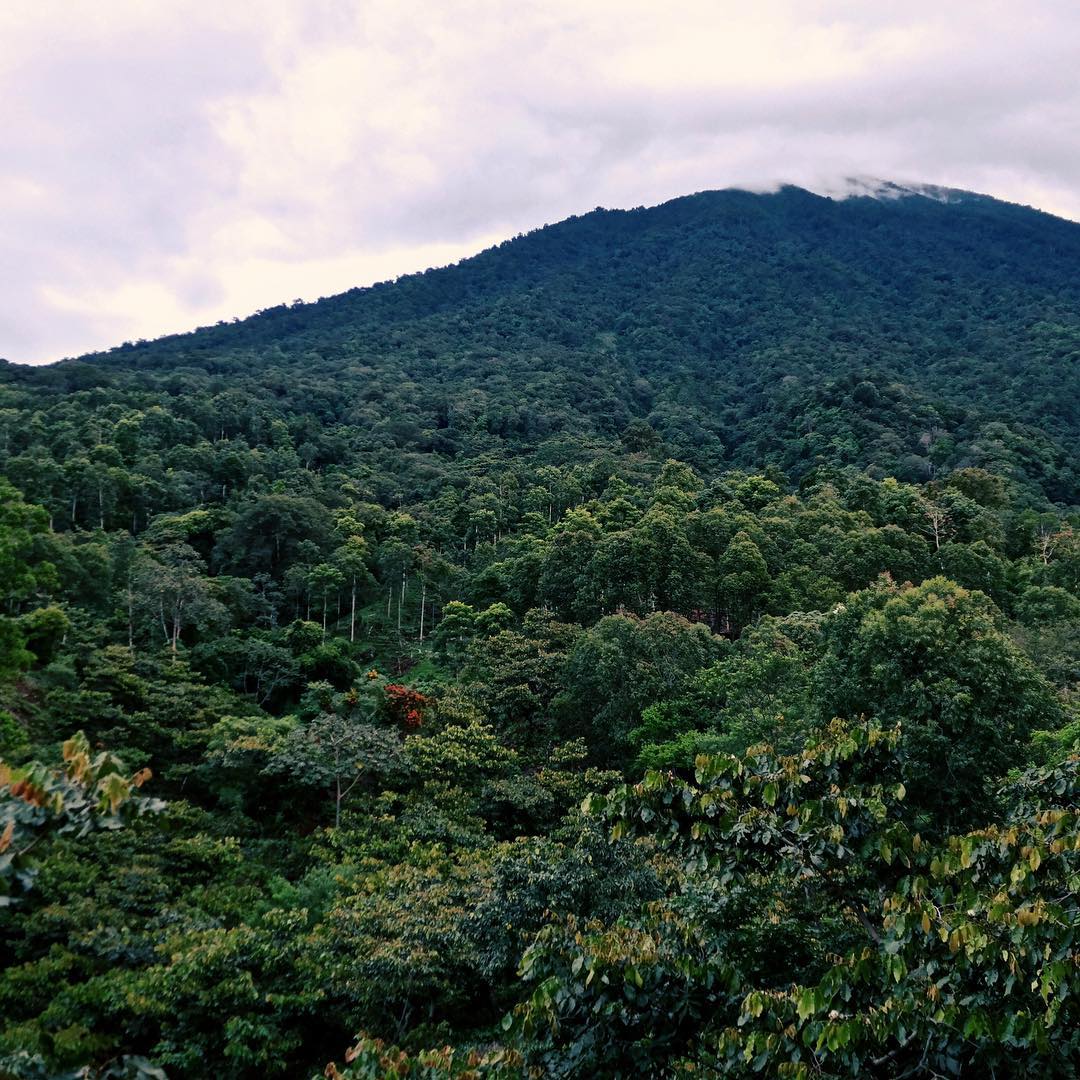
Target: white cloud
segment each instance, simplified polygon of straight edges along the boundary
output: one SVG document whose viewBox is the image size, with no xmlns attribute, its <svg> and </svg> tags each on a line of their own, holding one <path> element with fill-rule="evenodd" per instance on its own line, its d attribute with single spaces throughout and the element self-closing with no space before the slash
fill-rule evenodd
<svg viewBox="0 0 1080 1080">
<path fill-rule="evenodd" d="M 148 4 L 138 0 L 11 0 L 0 8 L 0 111 L 5 141 L 0 176 L 0 356 L 35 362 L 231 317 L 297 297 L 311 298 L 464 256 L 503 236 L 600 205 L 637 205 L 704 188 L 794 181 L 821 188 L 846 175 L 868 175 L 977 189 L 1080 219 L 1080 83 L 1076 79 L 1080 12 L 1067 0 L 878 4 L 823 0 L 704 1 L 659 5 L 650 0 L 446 0 L 271 0 Z"/>
</svg>

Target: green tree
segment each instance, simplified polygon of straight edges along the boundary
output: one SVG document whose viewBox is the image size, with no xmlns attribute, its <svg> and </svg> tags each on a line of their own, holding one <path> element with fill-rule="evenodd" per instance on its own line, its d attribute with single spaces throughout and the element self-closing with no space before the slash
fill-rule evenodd
<svg viewBox="0 0 1080 1080">
<path fill-rule="evenodd" d="M 328 608 L 330 597 L 338 592 L 345 580 L 345 573 L 332 563 L 322 563 L 313 567 L 308 574 L 308 587 L 321 604 L 321 625 L 324 638 L 326 633 Z"/>
<path fill-rule="evenodd" d="M 374 585 L 374 579 L 367 565 L 367 544 L 360 535 L 353 535 L 346 538 L 345 542 L 335 550 L 333 557 L 334 564 L 349 584 L 350 596 L 350 621 L 349 640 L 354 643 L 356 635 L 356 615 L 358 594 Z"/>
<path fill-rule="evenodd" d="M 442 617 L 433 632 L 432 639 L 435 650 L 443 658 L 460 655 L 471 641 L 476 631 L 476 611 L 471 605 L 458 601 L 449 601 L 443 609 Z"/>
<path fill-rule="evenodd" d="M 205 566 L 196 552 L 186 544 L 175 543 L 153 550 L 144 550 L 138 553 L 132 574 L 136 606 L 147 629 L 155 623 L 159 626 L 165 643 L 175 657 L 184 630 L 189 627 L 204 628 L 221 626 L 227 622 L 227 611 L 214 595 L 206 574 Z"/>
<path fill-rule="evenodd" d="M 814 674 L 823 716 L 865 716 L 904 727 L 909 803 L 932 813 L 939 822 L 961 825 L 987 814 L 996 780 L 1023 757 L 1023 747 L 1031 731 L 1060 724 L 1060 705 L 1051 687 L 1004 633 L 1001 615 L 988 598 L 940 577 L 914 587 L 884 583 L 854 595 L 823 623 L 825 653 Z"/>
<path fill-rule="evenodd" d="M 537 987 L 506 1022 L 534 1063 L 549 1075 L 625 1074 L 670 1070 L 716 1075 L 864 1076 L 1071 1075 L 1078 1043 L 1073 978 L 1077 893 L 1069 885 L 1080 849 L 1080 758 L 1023 776 L 1003 793 L 1006 821 L 930 844 L 904 823 L 899 731 L 837 723 L 793 758 L 758 748 L 743 757 L 701 757 L 691 784 L 670 773 L 649 773 L 641 783 L 589 800 L 587 809 L 611 821 L 614 842 L 628 834 L 659 836 L 685 868 L 666 902 L 644 910 L 637 920 L 542 934 L 526 956 L 522 971 Z M 814 959 L 774 966 L 751 946 L 760 910 L 775 944 L 798 894 L 811 896 L 798 928 Z M 714 898 L 702 923 L 680 923 L 699 884 Z M 683 951 L 663 942 L 672 933 Z"/>
<path fill-rule="evenodd" d="M 329 790 L 334 810 L 334 829 L 340 828 L 344 805 L 354 790 L 371 775 L 376 775 L 392 767 L 400 753 L 399 740 L 395 732 L 360 718 L 334 711 L 321 713 L 312 720 L 300 724 L 289 733 L 267 767 L 270 772 L 288 772 L 302 785 Z"/>
<path fill-rule="evenodd" d="M 629 615 L 608 615 L 578 637 L 564 667 L 564 690 L 557 705 L 568 731 L 576 735 L 586 730 L 593 753 L 605 760 L 625 761 L 630 745 L 630 733 L 639 723 L 643 710 L 657 702 L 679 697 L 696 671 L 708 665 L 719 653 L 721 641 L 704 626 L 670 613 L 656 613 L 644 619 Z"/>
<path fill-rule="evenodd" d="M 717 567 L 718 593 L 722 596 L 733 630 L 737 632 L 750 621 L 761 596 L 769 586 L 770 580 L 767 564 L 758 547 L 745 531 L 740 531 L 735 534 L 718 560 Z"/>
<path fill-rule="evenodd" d="M 0 614 L 0 678 L 10 677 L 32 662 L 34 654 L 26 649 L 26 638 L 30 625 L 13 617 L 27 603 L 57 586 L 55 567 L 42 557 L 37 541 L 47 529 L 47 516 L 44 508 L 25 503 L 12 486 L 0 478 L 0 591 L 6 610 Z"/>
</svg>

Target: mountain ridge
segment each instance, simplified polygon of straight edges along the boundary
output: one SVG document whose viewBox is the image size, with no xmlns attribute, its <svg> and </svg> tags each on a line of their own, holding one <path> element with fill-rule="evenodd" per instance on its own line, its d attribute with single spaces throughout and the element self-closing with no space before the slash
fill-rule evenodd
<svg viewBox="0 0 1080 1080">
<path fill-rule="evenodd" d="M 1075 226 L 1080 237 L 1080 223 L 1027 205 L 1006 201 L 984 193 L 915 181 L 896 181 L 866 175 L 846 176 L 839 181 L 808 184 L 780 181 L 761 188 L 736 185 L 724 188 L 706 189 L 651 204 L 626 208 L 600 206 L 518 234 L 455 262 L 399 275 L 393 278 L 353 287 L 314 300 L 272 305 L 249 314 L 147 339 L 143 339 L 60 359 L 49 364 L 23 364 L 11 361 L 0 361 L 19 367 L 40 367 L 111 356 L 117 353 L 177 340 L 266 317 L 281 312 L 307 309 L 332 302 L 338 299 L 381 290 L 431 274 L 455 269 L 542 233 L 590 218 L 597 214 L 616 215 L 648 214 L 692 200 L 728 196 L 747 196 L 765 198 L 786 194 L 809 195 L 835 203 L 864 198 L 886 203 L 907 199 L 924 199 L 946 205 L 977 204 L 1034 215 Z"/>
<path fill-rule="evenodd" d="M 789 185 L 767 196 L 733 189 L 693 194 L 646 208 L 592 211 L 511 239 L 457 264 L 303 304 L 272 308 L 244 320 L 136 344 L 43 368 L 8 367 L 3 378 L 12 385 L 67 388 L 114 382 L 133 392 L 198 393 L 232 379 L 249 387 L 291 425 L 363 426 L 350 442 L 444 459 L 488 453 L 492 447 L 557 455 L 559 439 L 591 439 L 617 453 L 627 424 L 644 422 L 670 452 L 702 468 L 772 465 L 798 478 L 831 461 L 915 481 L 970 464 L 1002 469 L 1056 502 L 1080 502 L 1080 385 L 1080 224 L 972 193 L 945 201 L 919 192 L 883 199 L 859 195 L 840 200 Z M 319 416 L 301 418 L 305 405 L 287 400 L 299 383 L 311 386 Z"/>
</svg>

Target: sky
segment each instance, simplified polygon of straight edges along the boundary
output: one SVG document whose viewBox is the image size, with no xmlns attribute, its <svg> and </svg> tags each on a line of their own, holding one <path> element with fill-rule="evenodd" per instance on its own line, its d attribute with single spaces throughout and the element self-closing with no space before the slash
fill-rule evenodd
<svg viewBox="0 0 1080 1080">
<path fill-rule="evenodd" d="M 294 299 L 311 299 L 459 259 L 515 234 L 596 206 L 633 207 L 712 187 L 769 189 L 784 181 L 832 192 L 850 175 L 973 189 L 1080 221 L 1080 8 L 1073 0 L 903 0 L 759 0 L 658 3 L 654 0 L 168 0 L 5 0 L 0 6 L 0 358 L 34 364 L 232 318 Z"/>
</svg>

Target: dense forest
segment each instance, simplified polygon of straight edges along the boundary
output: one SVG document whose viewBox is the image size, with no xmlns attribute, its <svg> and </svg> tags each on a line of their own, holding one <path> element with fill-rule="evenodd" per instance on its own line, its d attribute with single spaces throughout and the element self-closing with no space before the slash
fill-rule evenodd
<svg viewBox="0 0 1080 1080">
<path fill-rule="evenodd" d="M 1080 225 L 962 191 L 834 201 L 788 187 L 770 195 L 714 191 L 635 211 L 599 210 L 509 241 L 456 266 L 42 368 L 0 365 L 0 1078 L 549 1077 L 1078 1077 L 1080 1069 Z"/>
</svg>

